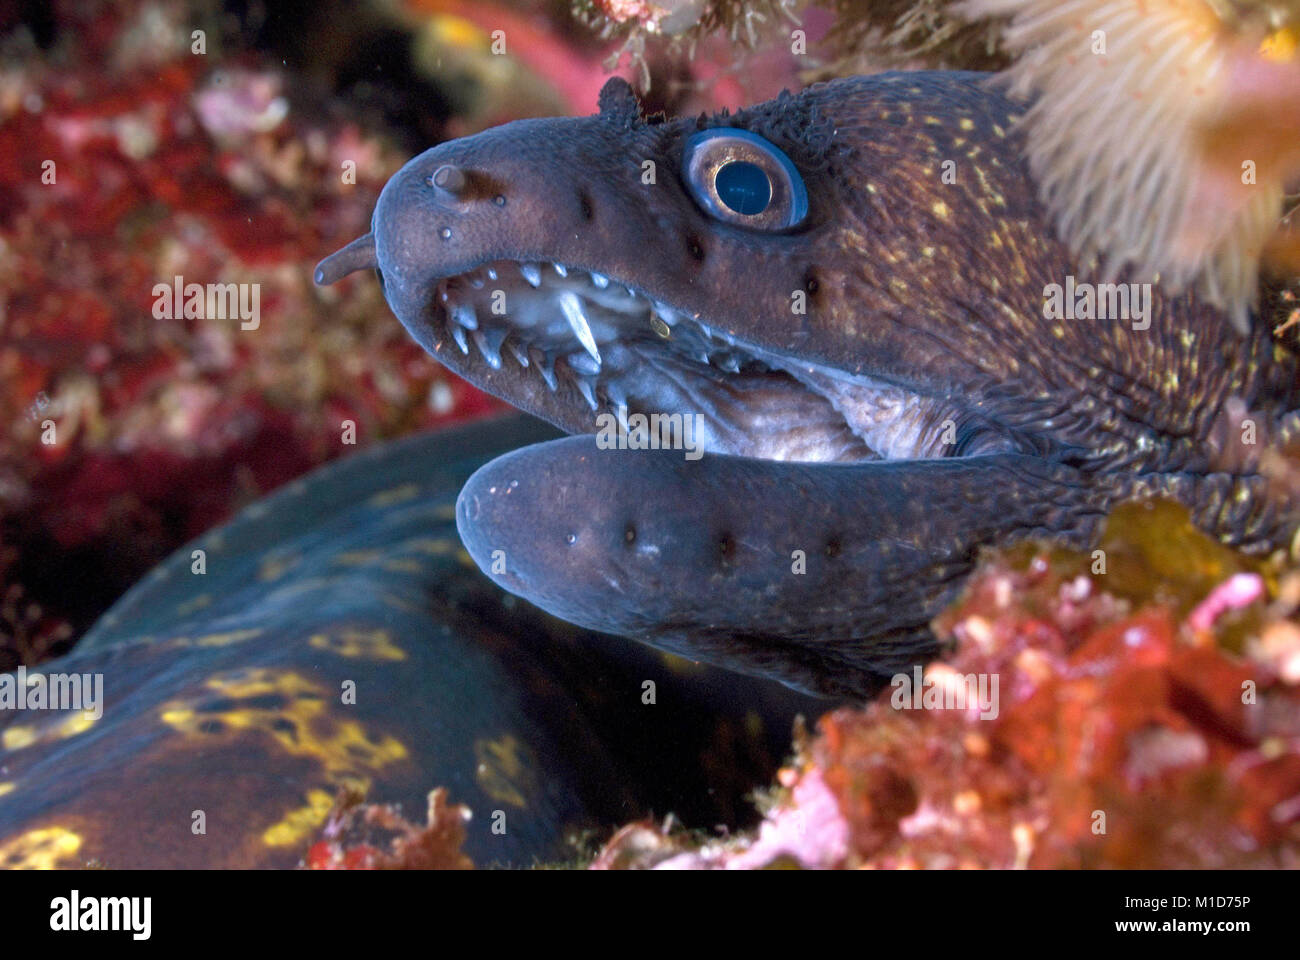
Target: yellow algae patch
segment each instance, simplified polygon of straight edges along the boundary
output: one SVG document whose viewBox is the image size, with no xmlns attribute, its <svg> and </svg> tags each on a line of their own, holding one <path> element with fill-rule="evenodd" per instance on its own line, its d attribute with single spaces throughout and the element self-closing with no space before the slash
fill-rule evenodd
<svg viewBox="0 0 1300 960">
<path fill-rule="evenodd" d="M 327 577 L 312 577 L 295 581 L 275 589 L 268 597 L 268 602 L 279 603 L 302 594 L 325 590 L 335 590 L 337 586 L 337 580 Z"/>
<path fill-rule="evenodd" d="M 397 552 L 412 552 L 421 553 L 433 556 L 444 556 L 454 553 L 458 545 L 447 538 L 413 538 L 397 544 L 396 548 Z"/>
<path fill-rule="evenodd" d="M 399 573 L 416 574 L 422 572 L 425 568 L 418 560 L 411 558 L 397 558 L 384 561 L 381 565 L 382 570 Z"/>
<path fill-rule="evenodd" d="M 193 641 L 193 646 L 204 647 L 218 647 L 231 645 L 260 636 L 264 631 L 259 628 L 246 629 L 205 635 Z"/>
<path fill-rule="evenodd" d="M 211 605 L 213 599 L 211 595 L 205 593 L 195 597 L 190 600 L 176 606 L 176 614 L 183 616 L 197 611 Z"/>
<path fill-rule="evenodd" d="M 406 659 L 406 652 L 394 643 L 388 631 L 382 629 L 364 630 L 346 628 L 330 633 L 314 634 L 308 642 L 314 648 L 329 651 L 344 657 L 372 660 L 383 660 L 398 661 Z"/>
<path fill-rule="evenodd" d="M 81 710 L 69 714 L 55 729 L 57 738 L 63 739 L 78 735 L 91 728 L 97 722 L 97 718 L 93 712 Z"/>
<path fill-rule="evenodd" d="M 949 209 L 946 203 L 942 201 L 937 201 L 932 206 L 932 211 L 935 215 L 944 220 L 948 219 L 949 213 Z"/>
<path fill-rule="evenodd" d="M 75 857 L 82 845 L 82 838 L 77 834 L 64 828 L 56 826 L 29 830 L 7 841 L 0 842 L 0 869 L 55 869 L 63 861 Z"/>
<path fill-rule="evenodd" d="M 301 562 L 301 557 L 295 553 L 287 553 L 288 554 L 271 555 L 264 558 L 259 566 L 258 579 L 262 582 L 271 582 L 278 579 Z"/>
<path fill-rule="evenodd" d="M 506 734 L 495 740 L 476 740 L 474 746 L 475 755 L 478 761 L 475 776 L 479 785 L 492 799 L 522 808 L 527 805 L 527 796 L 535 791 L 535 762 L 529 749 L 512 735 Z"/>
<path fill-rule="evenodd" d="M 476 50 L 488 47 L 491 38 L 472 21 L 462 17 L 448 14 L 434 16 L 426 30 L 442 44 L 465 50 Z"/>
<path fill-rule="evenodd" d="M 437 518 L 452 521 L 456 519 L 456 504 L 453 502 L 439 505 L 435 509 L 434 513 Z"/>
<path fill-rule="evenodd" d="M 386 605 L 395 609 L 410 613 L 419 612 L 419 608 L 393 593 L 385 591 L 379 595 L 382 602 Z"/>
<path fill-rule="evenodd" d="M 1267 59 L 1278 62 L 1287 62 L 1295 56 L 1300 40 L 1300 31 L 1288 27 L 1284 27 L 1265 37 L 1259 48 L 1260 55 Z"/>
<path fill-rule="evenodd" d="M 336 555 L 331 559 L 333 563 L 346 566 L 364 566 L 373 564 L 383 558 L 383 553 L 377 549 L 347 551 Z"/>
<path fill-rule="evenodd" d="M 683 676 L 701 675 L 705 670 L 704 665 L 698 661 L 693 661 L 679 655 L 661 651 L 658 656 L 664 666 L 674 673 Z"/>
<path fill-rule="evenodd" d="M 271 738 L 291 756 L 314 758 L 323 768 L 331 783 L 364 770 L 376 771 L 390 763 L 406 758 L 409 752 L 401 742 L 390 736 L 371 737 L 357 720 L 341 720 L 329 712 L 327 705 L 335 695 L 311 680 L 293 672 L 257 668 L 220 674 L 206 681 L 205 686 L 216 698 L 203 694 L 170 701 L 160 708 L 160 720 L 182 733 L 194 737 L 209 736 L 211 729 L 262 732 Z M 213 699 L 223 703 L 225 710 L 202 710 L 203 704 Z"/>
<path fill-rule="evenodd" d="M 263 842 L 268 846 L 294 846 L 312 836 L 325 821 L 333 804 L 333 798 L 330 793 L 324 790 L 317 789 L 309 791 L 306 806 L 292 810 L 279 822 L 266 829 L 262 835 Z"/>
<path fill-rule="evenodd" d="M 420 489 L 419 484 L 409 483 L 373 495 L 367 501 L 368 506 L 380 508 L 394 505 L 412 500 L 419 496 Z"/>
<path fill-rule="evenodd" d="M 12 792 L 17 786 L 11 782 L 0 782 L 0 798 Z"/>
<path fill-rule="evenodd" d="M 10 725 L 0 736 L 0 746 L 7 751 L 16 751 L 27 747 L 38 741 L 39 737 L 36 728 L 28 725 Z"/>
<path fill-rule="evenodd" d="M 95 714 L 87 710 L 60 711 L 43 711 L 47 715 L 37 723 L 11 725 L 0 734 L 0 748 L 10 752 L 24 749 L 38 743 L 69 738 L 80 734 L 91 728 L 97 721 Z"/>
</svg>

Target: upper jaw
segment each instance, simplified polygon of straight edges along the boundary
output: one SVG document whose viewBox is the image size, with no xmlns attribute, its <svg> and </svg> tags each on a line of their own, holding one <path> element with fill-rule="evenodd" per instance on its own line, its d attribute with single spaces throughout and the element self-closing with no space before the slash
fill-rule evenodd
<svg viewBox="0 0 1300 960">
<path fill-rule="evenodd" d="M 414 309 L 416 322 L 407 324 L 438 360 L 479 387 L 574 434 L 599 430 L 598 417 L 608 413 L 620 418 L 636 412 L 702 412 L 711 420 L 711 450 L 742 453 L 743 441 L 730 430 L 720 407 L 743 379 L 752 388 L 763 379 L 786 381 L 763 362 L 762 355 L 704 317 L 659 300 L 638 287 L 597 271 L 553 261 L 494 259 L 458 275 L 434 278 L 423 285 L 417 304 L 393 304 L 400 317 Z"/>
<path fill-rule="evenodd" d="M 415 339 L 443 364 L 484 390 L 571 433 L 599 432 L 602 414 L 698 413 L 705 451 L 779 460 L 834 461 L 934 455 L 932 405 L 893 393 L 891 387 L 817 361 L 815 345 L 835 346 L 836 332 L 784 314 L 765 324 L 760 313 L 782 310 L 792 239 L 770 245 L 720 232 L 703 268 L 671 243 L 630 244 L 628 236 L 686 236 L 703 229 L 691 212 L 667 205 L 653 213 L 617 194 L 595 194 L 594 219 L 556 208 L 573 184 L 563 176 L 523 187 L 509 157 L 477 155 L 484 141 L 472 138 L 463 145 L 439 147 L 412 161 L 385 186 L 375 213 L 374 253 L 389 304 Z M 492 192 L 447 197 L 431 187 L 437 167 L 457 163 L 483 183 L 500 184 L 505 203 L 496 204 Z M 727 265 L 744 262 L 746 283 L 737 284 Z M 816 239 L 797 240 L 806 257 Z"/>
<path fill-rule="evenodd" d="M 940 406 L 927 399 L 790 354 L 779 353 L 740 338 L 711 318 L 682 310 L 604 273 L 551 261 L 488 260 L 456 276 L 431 278 L 420 287 L 415 305 L 394 301 L 393 308 L 439 361 L 487 391 L 572 433 L 590 433 L 639 413 L 696 414 L 696 434 L 705 451 L 765 459 L 834 462 L 949 455 L 935 444 Z M 405 311 L 418 311 L 413 323 Z"/>
</svg>

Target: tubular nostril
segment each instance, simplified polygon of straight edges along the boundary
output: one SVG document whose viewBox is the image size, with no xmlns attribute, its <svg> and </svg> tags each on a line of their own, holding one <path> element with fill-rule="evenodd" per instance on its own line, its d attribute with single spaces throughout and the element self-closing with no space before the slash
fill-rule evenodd
<svg viewBox="0 0 1300 960">
<path fill-rule="evenodd" d="M 452 197 L 459 197 L 463 195 L 468 185 L 468 179 L 464 171 L 453 165 L 443 165 L 436 170 L 429 180 L 430 184 L 440 192 Z"/>
</svg>

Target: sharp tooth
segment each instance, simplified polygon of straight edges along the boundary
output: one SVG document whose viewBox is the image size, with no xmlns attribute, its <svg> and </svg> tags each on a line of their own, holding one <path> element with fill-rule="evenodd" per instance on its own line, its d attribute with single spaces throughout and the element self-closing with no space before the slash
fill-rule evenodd
<svg viewBox="0 0 1300 960">
<path fill-rule="evenodd" d="M 467 355 L 469 351 L 464 328 L 457 325 L 452 327 L 452 336 L 462 353 Z"/>
<path fill-rule="evenodd" d="M 615 382 L 611 381 L 606 386 L 606 394 L 611 404 L 616 407 L 625 406 L 627 401 L 626 395 L 622 388 Z"/>
<path fill-rule="evenodd" d="M 598 408 L 593 386 L 593 381 L 585 378 L 578 378 L 577 383 L 579 390 L 593 412 Z"/>
<path fill-rule="evenodd" d="M 445 303 L 448 301 L 449 297 L 448 291 L 445 288 L 440 290 L 440 299 Z"/>
<path fill-rule="evenodd" d="M 738 373 L 740 369 L 739 363 L 735 356 L 727 354 L 717 363 L 723 370 L 730 373 Z"/>
<path fill-rule="evenodd" d="M 461 326 L 471 330 L 476 330 L 478 327 L 476 312 L 471 304 L 458 304 L 450 309 L 451 319 Z"/>
<path fill-rule="evenodd" d="M 514 341 L 507 342 L 507 347 L 518 362 L 520 366 L 525 368 L 529 367 L 529 360 L 524 350 Z"/>
<path fill-rule="evenodd" d="M 485 282 L 481 277 L 476 276 L 471 279 L 471 286 L 475 289 L 483 289 Z"/>
<path fill-rule="evenodd" d="M 498 276 L 497 271 L 493 268 L 489 267 L 487 270 L 487 274 L 490 281 L 498 281 Z"/>
<path fill-rule="evenodd" d="M 588 323 L 580 300 L 577 295 L 570 291 L 564 291 L 559 294 L 559 305 L 575 336 L 598 365 L 601 361 L 601 357 Z"/>
<path fill-rule="evenodd" d="M 571 368 L 583 374 L 595 376 L 600 374 L 601 370 L 601 364 L 586 353 L 584 352 L 570 354 L 566 359 Z"/>
<path fill-rule="evenodd" d="M 552 392 L 557 389 L 557 381 L 553 371 L 553 360 L 549 353 L 537 348 L 530 348 L 529 354 L 535 366 Z"/>
<path fill-rule="evenodd" d="M 555 262 L 552 266 L 557 274 L 562 278 L 567 278 L 568 274 L 567 268 L 563 265 Z"/>
<path fill-rule="evenodd" d="M 594 286 L 599 289 L 606 289 L 610 282 L 608 278 L 600 274 L 594 272 L 590 274 L 591 280 Z"/>
<path fill-rule="evenodd" d="M 541 285 L 541 275 L 540 268 L 535 264 L 520 264 L 519 267 L 521 273 L 524 278 L 532 287 L 536 288 Z"/>
<path fill-rule="evenodd" d="M 475 329 L 473 333 L 473 340 L 489 365 L 495 370 L 499 370 L 501 366 L 501 360 L 499 348 L 506 335 L 505 331 L 499 329 L 483 331 Z"/>
</svg>

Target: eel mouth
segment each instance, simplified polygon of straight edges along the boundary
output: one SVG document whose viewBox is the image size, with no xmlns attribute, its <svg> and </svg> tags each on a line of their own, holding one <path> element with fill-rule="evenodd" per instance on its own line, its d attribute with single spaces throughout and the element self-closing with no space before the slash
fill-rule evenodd
<svg viewBox="0 0 1300 960">
<path fill-rule="evenodd" d="M 516 377 L 493 377 L 492 392 L 524 409 L 527 378 L 586 407 L 573 420 L 610 413 L 626 431 L 635 415 L 695 415 L 696 441 L 704 451 L 777 461 L 852 462 L 885 459 L 915 459 L 971 453 L 970 445 L 955 440 L 962 418 L 946 403 L 898 387 L 753 344 L 700 314 L 679 309 L 604 274 L 559 263 L 494 260 L 461 274 L 438 279 L 432 288 L 437 354 L 455 370 L 461 365 L 448 352 L 477 353 L 494 372 L 514 365 Z"/>
</svg>

